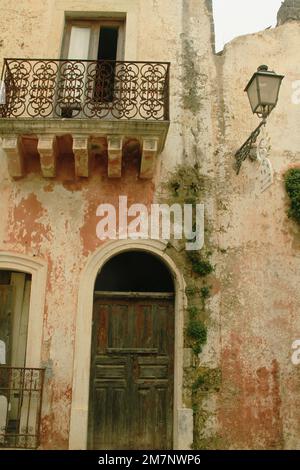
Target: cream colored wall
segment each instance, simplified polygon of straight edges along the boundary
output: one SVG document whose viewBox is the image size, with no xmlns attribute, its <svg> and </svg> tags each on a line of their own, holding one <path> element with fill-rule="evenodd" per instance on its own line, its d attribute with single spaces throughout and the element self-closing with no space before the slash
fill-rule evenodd
<svg viewBox="0 0 300 470">
<path fill-rule="evenodd" d="M 1 23 L 5 26 L 3 30 L 3 45 L 0 53 L 1 57 L 56 58 L 60 57 L 65 15 L 74 15 L 94 17 L 103 17 L 109 12 L 113 16 L 124 12 L 127 16 L 127 30 L 125 56 L 126 60 L 136 60 L 137 50 L 137 40 L 139 0 L 94 0 L 88 2 L 84 1 L 62 0 L 29 0 L 19 1 L 13 4 L 6 0 L 1 0 Z M 17 34 L 12 36 L 12 30 Z"/>
<path fill-rule="evenodd" d="M 289 167 L 300 164 L 300 106 L 292 103 L 292 83 L 300 78 L 299 45 L 300 37 L 300 23 L 288 23 L 280 27 L 236 39 L 226 46 L 223 56 L 215 59 L 220 70 L 219 85 L 223 92 L 223 112 L 219 119 L 219 128 L 222 134 L 216 164 L 219 190 L 216 195 L 219 202 L 218 224 L 219 230 L 218 247 L 227 251 L 218 257 L 218 273 L 221 281 L 220 325 L 222 338 L 221 362 L 223 370 L 223 391 L 219 425 L 233 447 L 268 448 L 273 447 L 300 448 L 300 428 L 299 399 L 300 369 L 291 363 L 291 343 L 300 336 L 300 293 L 299 284 L 300 262 L 300 231 L 296 224 L 287 217 L 288 199 L 284 188 L 283 175 Z M 258 180 L 258 164 L 247 161 L 242 167 L 240 175 L 236 176 L 232 168 L 233 156 L 236 151 L 258 124 L 258 119 L 252 116 L 247 97 L 243 90 L 252 74 L 260 64 L 267 64 L 273 70 L 284 75 L 278 105 L 269 118 L 267 128 L 272 146 L 270 157 L 275 173 L 274 184 L 260 195 Z"/>
</svg>

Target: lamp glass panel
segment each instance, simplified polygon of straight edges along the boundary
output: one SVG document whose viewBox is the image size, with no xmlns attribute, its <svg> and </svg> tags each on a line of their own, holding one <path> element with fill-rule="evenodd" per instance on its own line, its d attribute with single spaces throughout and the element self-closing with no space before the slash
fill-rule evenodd
<svg viewBox="0 0 300 470">
<path fill-rule="evenodd" d="M 271 76 L 273 75 L 267 76 L 262 75 L 257 77 L 258 81 L 258 84 L 260 92 L 261 104 L 267 104 L 275 106 L 278 96 L 281 81 L 281 77 Z"/>
<path fill-rule="evenodd" d="M 257 107 L 259 104 L 259 98 L 257 90 L 257 78 L 254 78 L 251 83 L 247 90 L 247 92 L 250 103 L 253 113 L 256 111 Z"/>
</svg>

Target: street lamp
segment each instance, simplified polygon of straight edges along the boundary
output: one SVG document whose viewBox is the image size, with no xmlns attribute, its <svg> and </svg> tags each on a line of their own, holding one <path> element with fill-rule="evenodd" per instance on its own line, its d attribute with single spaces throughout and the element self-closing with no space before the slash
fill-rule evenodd
<svg viewBox="0 0 300 470">
<path fill-rule="evenodd" d="M 268 70 L 268 66 L 263 65 L 257 68 L 259 69 L 253 75 L 245 89 L 247 93 L 253 113 L 265 119 L 269 115 L 276 105 L 278 101 L 279 92 L 281 83 L 284 77 L 283 75 L 278 75 L 274 72 Z"/>
<path fill-rule="evenodd" d="M 269 71 L 267 65 L 261 65 L 253 75 L 245 89 L 246 90 L 253 114 L 257 114 L 263 120 L 260 124 L 250 136 L 240 149 L 235 153 L 236 163 L 236 172 L 239 173 L 243 161 L 250 155 L 254 145 L 260 133 L 261 129 L 266 123 L 266 119 L 277 104 L 281 83 L 284 77 L 283 75 L 278 75 L 273 71 Z"/>
</svg>

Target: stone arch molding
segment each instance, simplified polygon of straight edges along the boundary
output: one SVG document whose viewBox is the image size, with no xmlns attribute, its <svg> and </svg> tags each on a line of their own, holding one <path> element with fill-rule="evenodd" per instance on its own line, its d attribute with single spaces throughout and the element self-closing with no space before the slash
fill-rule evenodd
<svg viewBox="0 0 300 470">
<path fill-rule="evenodd" d="M 166 243 L 155 240 L 119 240 L 106 243 L 90 256 L 82 273 L 79 289 L 76 325 L 74 360 L 72 398 L 70 427 L 69 449 L 87 449 L 89 391 L 90 381 L 90 363 L 92 327 L 93 301 L 94 287 L 97 275 L 108 260 L 118 254 L 129 250 L 145 251 L 158 257 L 169 269 L 174 279 L 175 291 L 175 323 L 174 390 L 174 421 L 173 425 L 174 433 L 173 440 L 175 449 L 189 449 L 193 441 L 193 411 L 182 407 L 183 350 L 184 309 L 186 305 L 185 284 L 183 276 L 173 261 L 165 252 Z"/>
<path fill-rule="evenodd" d="M 37 368 L 41 367 L 42 335 L 43 337 L 43 323 L 45 300 L 47 273 L 47 263 L 43 260 L 22 254 L 6 252 L 0 252 L 0 269 L 21 272 L 30 274 L 32 277 L 29 312 L 27 341 L 26 358 L 26 367 Z"/>
</svg>

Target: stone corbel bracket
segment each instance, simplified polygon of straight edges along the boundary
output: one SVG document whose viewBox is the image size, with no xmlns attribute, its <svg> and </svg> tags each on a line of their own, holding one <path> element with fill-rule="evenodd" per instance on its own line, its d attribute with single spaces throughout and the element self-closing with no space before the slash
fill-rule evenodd
<svg viewBox="0 0 300 470">
<path fill-rule="evenodd" d="M 123 144 L 123 140 L 124 140 L 122 136 L 107 136 L 107 141 L 108 145 L 107 149 L 108 153 L 108 178 L 120 178 L 122 171 L 122 162 Z"/>
<path fill-rule="evenodd" d="M 38 143 L 37 148 L 40 158 L 41 169 L 43 177 L 48 178 L 54 178 L 56 175 L 57 153 L 57 143 L 55 135 L 43 135 L 38 137 Z"/>
<path fill-rule="evenodd" d="M 140 178 L 145 179 L 149 179 L 153 178 L 158 152 L 158 137 L 144 137 L 142 141 L 142 153 L 140 173 Z"/>
<path fill-rule="evenodd" d="M 88 138 L 83 136 L 77 135 L 73 135 L 73 151 L 75 163 L 75 173 L 76 177 L 85 177 L 85 178 L 89 176 L 89 162 L 90 160 L 89 155 L 88 142 Z"/>
<path fill-rule="evenodd" d="M 24 156 L 20 137 L 14 136 L 4 136 L 2 140 L 2 146 L 3 150 L 6 155 L 7 159 L 8 169 L 10 176 L 15 179 L 20 178 L 24 176 Z"/>
</svg>

